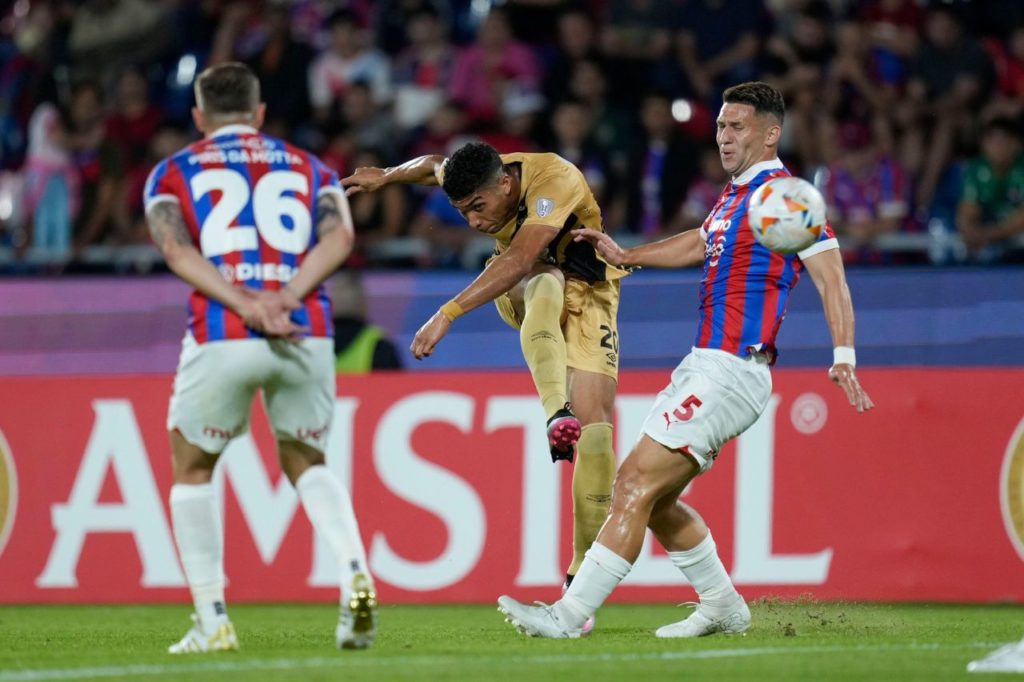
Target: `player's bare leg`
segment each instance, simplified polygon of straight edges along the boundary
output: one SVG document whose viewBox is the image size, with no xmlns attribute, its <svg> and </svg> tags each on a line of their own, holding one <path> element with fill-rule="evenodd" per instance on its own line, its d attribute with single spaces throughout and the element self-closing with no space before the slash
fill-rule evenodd
<svg viewBox="0 0 1024 682">
<path fill-rule="evenodd" d="M 680 570 L 697 592 L 700 600 L 696 610 L 682 621 L 661 627 L 656 632 L 657 637 L 668 638 L 701 636 L 720 632 L 733 634 L 745 632 L 750 624 L 750 613 L 745 602 L 735 589 L 717 553 L 715 543 L 710 531 L 695 509 L 678 500 L 683 491 L 683 486 L 656 503 L 648 526 L 667 552 L 674 565 Z"/>
<path fill-rule="evenodd" d="M 567 352 L 563 333 L 565 277 L 558 268 L 549 264 L 537 263 L 524 279 L 507 293 L 520 322 L 520 338 L 523 355 L 529 368 L 546 415 L 549 441 L 553 462 L 561 459 L 572 460 L 575 445 L 580 436 L 581 424 L 569 405 L 567 397 Z"/>
<path fill-rule="evenodd" d="M 170 507 L 175 540 L 195 604 L 194 625 L 179 642 L 168 648 L 169 653 L 177 654 L 235 650 L 239 648 L 234 629 L 227 616 L 224 595 L 223 552 L 224 542 L 219 513 L 211 483 L 212 474 L 219 455 L 205 452 L 185 439 L 178 430 L 170 431 L 174 481 L 170 495 Z"/>
<path fill-rule="evenodd" d="M 336 645 L 344 649 L 362 649 L 372 645 L 376 632 L 376 594 L 349 494 L 338 478 L 326 467 L 323 452 L 293 439 L 278 440 L 278 451 L 282 470 L 294 486 L 310 521 L 317 533 L 327 541 L 336 556 L 341 573 L 340 617 L 336 630 Z"/>
<path fill-rule="evenodd" d="M 569 589 L 560 601 L 551 606 L 525 606 L 508 597 L 499 598 L 499 607 L 518 628 L 528 634 L 545 637 L 577 637 L 582 635 L 582 625 L 599 607 L 628 573 L 639 554 L 647 527 L 652 527 L 674 550 L 669 550 L 673 562 L 693 584 L 702 602 L 696 611 L 684 621 L 660 628 L 656 634 L 660 637 L 693 637 L 720 632 L 739 633 L 749 628 L 750 618 L 746 605 L 733 587 L 715 551 L 714 543 L 702 519 L 690 508 L 677 502 L 682 490 L 700 472 L 696 462 L 687 456 L 662 446 L 644 435 L 623 464 L 616 479 L 611 510 L 608 518 Z"/>
</svg>

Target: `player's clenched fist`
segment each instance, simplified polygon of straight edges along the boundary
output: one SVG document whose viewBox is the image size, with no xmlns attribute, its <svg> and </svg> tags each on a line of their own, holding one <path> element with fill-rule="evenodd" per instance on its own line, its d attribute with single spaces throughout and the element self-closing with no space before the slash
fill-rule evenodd
<svg viewBox="0 0 1024 682">
<path fill-rule="evenodd" d="M 346 195 L 350 196 L 362 192 L 372 192 L 385 185 L 385 169 L 374 167 L 362 167 L 357 169 L 353 174 L 341 180 L 342 186 L 346 188 Z"/>
</svg>

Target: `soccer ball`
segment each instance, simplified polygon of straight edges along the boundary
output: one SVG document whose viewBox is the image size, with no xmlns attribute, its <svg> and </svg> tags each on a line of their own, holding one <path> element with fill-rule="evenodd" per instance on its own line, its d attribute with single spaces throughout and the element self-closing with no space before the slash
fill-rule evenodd
<svg viewBox="0 0 1024 682">
<path fill-rule="evenodd" d="M 798 177 L 786 176 L 770 180 L 757 189 L 749 200 L 748 213 L 749 224 L 757 241 L 774 252 L 786 254 L 799 252 L 814 243 L 820 236 L 826 225 L 826 204 L 820 192 L 810 183 Z"/>
</svg>

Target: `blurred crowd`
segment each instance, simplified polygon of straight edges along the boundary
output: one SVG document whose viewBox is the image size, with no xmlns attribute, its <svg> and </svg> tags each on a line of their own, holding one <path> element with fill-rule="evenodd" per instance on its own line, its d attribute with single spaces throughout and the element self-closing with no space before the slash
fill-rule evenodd
<svg viewBox="0 0 1024 682">
<path fill-rule="evenodd" d="M 483 139 L 502 151 L 554 151 L 581 167 L 603 208 L 607 231 L 635 244 L 700 225 L 726 180 L 714 144 L 714 122 L 723 89 L 744 80 L 765 79 L 784 91 L 788 108 L 780 154 L 789 167 L 821 187 L 850 263 L 1018 261 L 1024 244 L 1024 0 L 245 0 L 16 0 L 0 19 L 0 255 L 9 268 L 33 259 L 75 269 L 97 251 L 146 245 L 141 186 L 154 163 L 197 137 L 190 119 L 193 77 L 208 65 L 227 60 L 248 62 L 260 77 L 267 106 L 266 132 L 315 151 L 342 176 L 360 166 L 393 164 L 420 154 L 447 153 L 470 139 Z M 487 251 L 438 189 L 393 187 L 352 199 L 358 246 L 353 262 L 366 265 L 475 267 Z"/>
</svg>

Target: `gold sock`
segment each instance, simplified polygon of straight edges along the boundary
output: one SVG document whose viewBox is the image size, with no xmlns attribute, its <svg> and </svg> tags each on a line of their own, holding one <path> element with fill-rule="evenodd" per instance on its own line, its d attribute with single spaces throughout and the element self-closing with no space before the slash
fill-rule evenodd
<svg viewBox="0 0 1024 682">
<path fill-rule="evenodd" d="M 574 533 L 573 537 L 574 557 L 567 573 L 572 576 L 577 573 L 587 551 L 596 538 L 607 516 L 611 500 L 613 483 L 617 466 L 613 445 L 613 429 L 611 423 L 596 423 L 583 426 L 581 436 L 577 444 L 577 457 L 574 469 L 572 485 L 574 517 Z"/>
<path fill-rule="evenodd" d="M 520 330 L 520 338 L 523 355 L 532 375 L 546 415 L 549 418 L 566 404 L 566 345 L 560 322 L 564 299 L 564 291 L 559 281 L 554 275 L 542 274 L 533 278 L 527 286 L 524 296 L 525 315 Z"/>
</svg>

